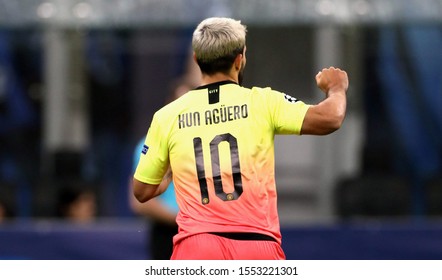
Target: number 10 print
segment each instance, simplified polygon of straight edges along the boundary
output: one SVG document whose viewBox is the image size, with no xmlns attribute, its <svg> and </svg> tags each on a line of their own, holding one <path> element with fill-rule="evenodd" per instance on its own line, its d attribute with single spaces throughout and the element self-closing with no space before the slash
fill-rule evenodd
<svg viewBox="0 0 442 280">
<path fill-rule="evenodd" d="M 212 170 L 212 176 L 216 195 L 224 201 L 230 201 L 238 199 L 243 191 L 241 174 L 238 150 L 237 139 L 227 132 L 226 134 L 218 135 L 210 142 L 210 150 Z M 219 145 L 224 141 L 228 143 L 230 148 L 231 169 L 234 186 L 234 191 L 231 193 L 224 192 L 222 181 L 221 172 L 219 152 Z M 193 140 L 196 163 L 196 167 L 201 193 L 203 204 L 207 204 L 210 202 L 205 172 L 202 141 L 200 137 L 193 138 Z"/>
</svg>

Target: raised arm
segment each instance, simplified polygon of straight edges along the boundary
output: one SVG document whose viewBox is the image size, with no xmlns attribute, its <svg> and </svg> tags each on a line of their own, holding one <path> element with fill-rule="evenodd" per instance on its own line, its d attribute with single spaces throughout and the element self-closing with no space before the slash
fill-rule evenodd
<svg viewBox="0 0 442 280">
<path fill-rule="evenodd" d="M 330 67 L 319 72 L 316 76 L 316 81 L 319 88 L 325 93 L 326 97 L 325 99 L 316 105 L 312 105 L 308 110 L 304 119 L 301 131 L 301 134 L 321 135 L 325 135 L 333 132 L 340 128 L 345 117 L 346 111 L 346 92 L 349 84 L 347 74 L 346 72 L 338 68 Z"/>
</svg>

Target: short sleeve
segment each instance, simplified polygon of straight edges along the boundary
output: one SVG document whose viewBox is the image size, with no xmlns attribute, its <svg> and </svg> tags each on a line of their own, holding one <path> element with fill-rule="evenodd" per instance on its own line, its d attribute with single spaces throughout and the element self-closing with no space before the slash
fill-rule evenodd
<svg viewBox="0 0 442 280">
<path fill-rule="evenodd" d="M 137 144 L 134 149 L 133 154 L 132 168 L 132 172 L 136 172 L 135 171 L 139 162 L 143 147 L 144 146 L 145 138 L 141 138 L 143 139 L 139 140 Z"/>
<path fill-rule="evenodd" d="M 135 171 L 134 178 L 142 182 L 150 184 L 160 184 L 167 170 L 169 163 L 167 139 L 163 132 L 157 115 L 154 115 L 151 125 L 149 128 L 146 139 L 141 149 L 140 158 L 137 167 Z"/>
<path fill-rule="evenodd" d="M 274 126 L 275 134 L 295 134 L 300 135 L 303 122 L 307 111 L 310 106 L 298 99 L 287 94 L 280 92 L 272 90 L 268 90 L 268 94 L 267 96 L 269 100 L 268 104 L 270 105 L 269 109 L 272 116 L 272 122 Z"/>
</svg>

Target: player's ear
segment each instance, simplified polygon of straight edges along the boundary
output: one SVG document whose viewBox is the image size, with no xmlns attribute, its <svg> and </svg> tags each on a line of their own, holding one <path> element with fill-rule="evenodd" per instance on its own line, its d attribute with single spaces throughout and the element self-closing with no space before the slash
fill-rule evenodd
<svg viewBox="0 0 442 280">
<path fill-rule="evenodd" d="M 234 65 L 236 70 L 240 70 L 241 68 L 242 61 L 244 57 L 243 54 L 238 54 L 235 59 L 234 61 Z"/>
</svg>

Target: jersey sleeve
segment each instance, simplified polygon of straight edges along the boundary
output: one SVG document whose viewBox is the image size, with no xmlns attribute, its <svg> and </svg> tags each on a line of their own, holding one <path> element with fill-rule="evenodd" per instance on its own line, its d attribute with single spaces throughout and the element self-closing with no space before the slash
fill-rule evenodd
<svg viewBox="0 0 442 280">
<path fill-rule="evenodd" d="M 135 147 L 133 152 L 132 169 L 132 173 L 134 173 L 136 169 L 139 162 L 140 158 L 143 148 L 145 140 L 145 138 L 142 138 L 142 139 L 138 141 Z"/>
<path fill-rule="evenodd" d="M 267 88 L 268 105 L 270 103 L 270 113 L 272 117 L 272 120 L 276 134 L 300 134 L 305 115 L 310 105 L 307 104 L 287 94 L 273 90 Z"/>
<path fill-rule="evenodd" d="M 134 178 L 142 182 L 150 184 L 160 184 L 167 170 L 169 163 L 167 139 L 163 134 L 161 125 L 157 115 L 155 113 L 150 127 L 149 127 L 146 139 L 142 148 L 138 165 L 135 171 Z"/>
</svg>

